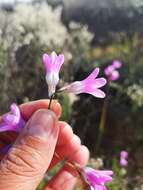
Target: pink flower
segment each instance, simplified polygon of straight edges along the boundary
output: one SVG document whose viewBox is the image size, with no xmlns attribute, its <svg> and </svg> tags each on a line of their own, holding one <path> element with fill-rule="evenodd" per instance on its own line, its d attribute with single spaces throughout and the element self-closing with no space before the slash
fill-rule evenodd
<svg viewBox="0 0 143 190">
<path fill-rule="evenodd" d="M 92 95 L 99 98 L 103 98 L 105 97 L 105 93 L 101 90 L 99 88 L 104 86 L 106 83 L 106 79 L 104 78 L 95 78 L 98 76 L 99 72 L 99 68 L 95 68 L 97 69 L 94 69 L 92 73 L 85 79 L 81 81 L 76 81 L 60 89 L 60 91 L 63 91 L 64 90 L 70 93 L 78 94 L 83 93 L 91 94 Z"/>
<path fill-rule="evenodd" d="M 48 86 L 49 97 L 50 97 L 55 93 L 57 84 L 58 84 L 59 80 L 59 72 L 63 63 L 64 63 L 64 55 L 62 54 L 58 55 L 54 52 L 52 52 L 51 55 L 45 54 L 43 56 L 43 62 L 46 72 L 46 79 Z"/>
<path fill-rule="evenodd" d="M 104 72 L 108 79 L 108 81 L 113 81 L 117 80 L 120 76 L 120 75 L 117 69 L 119 69 L 122 65 L 122 63 L 120 61 L 116 60 L 114 60 L 113 63 L 105 68 Z"/>
<path fill-rule="evenodd" d="M 113 67 L 117 69 L 117 68 L 121 68 L 122 64 L 123 63 L 118 60 L 114 60 L 112 63 Z"/>
<path fill-rule="evenodd" d="M 14 103 L 10 106 L 11 111 L 8 113 L 2 116 L 2 120 L 4 121 L 0 124 L 0 132 L 9 131 L 16 131 L 18 132 L 24 127 L 25 123 L 25 122 L 20 113 L 19 107 Z"/>
<path fill-rule="evenodd" d="M 111 177 L 113 174 L 114 173 L 110 170 L 95 170 L 91 168 L 87 167 L 86 166 L 83 170 L 82 168 L 82 172 L 81 172 L 85 181 L 88 185 L 86 190 L 106 190 L 105 182 L 106 183 L 110 182 L 112 181 L 112 177 Z"/>
<path fill-rule="evenodd" d="M 120 165 L 123 166 L 123 167 L 128 165 L 128 159 L 127 161 L 128 157 L 128 152 L 123 150 L 123 151 L 120 152 Z"/>
</svg>

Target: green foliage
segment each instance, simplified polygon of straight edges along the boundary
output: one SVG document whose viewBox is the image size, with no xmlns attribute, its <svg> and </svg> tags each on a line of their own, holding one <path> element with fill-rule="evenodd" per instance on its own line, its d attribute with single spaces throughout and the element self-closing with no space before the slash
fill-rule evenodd
<svg viewBox="0 0 143 190">
<path fill-rule="evenodd" d="M 46 181 L 44 180 L 42 180 L 37 189 L 38 190 L 42 190 L 45 185 L 46 185 Z"/>
<path fill-rule="evenodd" d="M 68 95 L 63 95 L 61 102 L 62 108 L 62 113 L 61 120 L 66 121 L 70 121 L 71 114 L 71 110 L 70 99 Z"/>
<path fill-rule="evenodd" d="M 109 189 L 114 190 L 126 190 L 128 189 L 127 184 L 127 168 L 122 168 L 119 164 L 119 162 L 117 158 L 115 158 L 117 157 L 113 158 L 112 163 L 112 168 L 114 172 L 114 176 L 113 181 L 109 184 L 108 185 Z"/>
</svg>

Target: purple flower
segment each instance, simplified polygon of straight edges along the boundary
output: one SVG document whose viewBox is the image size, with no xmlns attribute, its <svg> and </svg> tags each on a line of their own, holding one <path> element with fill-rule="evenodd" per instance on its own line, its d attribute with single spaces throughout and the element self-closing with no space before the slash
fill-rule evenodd
<svg viewBox="0 0 143 190">
<path fill-rule="evenodd" d="M 128 159 L 127 161 L 128 157 L 128 152 L 123 150 L 123 151 L 120 152 L 120 165 L 123 166 L 123 167 L 128 165 Z"/>
<path fill-rule="evenodd" d="M 91 168 L 87 167 L 86 166 L 83 170 L 82 168 L 82 172 L 81 172 L 85 181 L 88 185 L 86 190 L 105 190 L 107 189 L 105 185 L 105 183 L 111 182 L 112 181 L 112 177 L 111 177 L 113 174 L 114 173 L 110 170 L 95 170 Z"/>
<path fill-rule="evenodd" d="M 114 81 L 118 79 L 120 75 L 117 69 L 119 69 L 122 65 L 122 63 L 120 61 L 116 60 L 114 60 L 113 63 L 105 68 L 104 72 L 108 79 L 108 81 Z"/>
<path fill-rule="evenodd" d="M 95 78 L 98 76 L 99 72 L 99 68 L 95 68 L 97 69 L 94 69 L 92 73 L 85 79 L 81 81 L 76 81 L 60 89 L 60 91 L 63 91 L 64 90 L 70 93 L 78 94 L 83 93 L 91 94 L 92 95 L 99 98 L 103 98 L 105 97 L 105 93 L 101 90 L 99 88 L 104 86 L 106 83 L 106 79 L 104 78 Z"/>
<path fill-rule="evenodd" d="M 9 131 L 16 131 L 18 132 L 24 127 L 25 123 L 25 122 L 20 113 L 19 107 L 14 103 L 10 106 L 11 111 L 10 109 L 10 112 L 2 116 L 2 121 L 3 121 L 0 125 L 0 132 Z"/>
<path fill-rule="evenodd" d="M 49 97 L 50 97 L 55 93 L 57 84 L 58 84 L 59 80 L 59 72 L 63 63 L 64 63 L 64 55 L 62 54 L 58 55 L 54 52 L 52 52 L 51 55 L 45 54 L 43 56 L 43 62 L 46 72 L 46 79 L 48 86 Z"/>
</svg>

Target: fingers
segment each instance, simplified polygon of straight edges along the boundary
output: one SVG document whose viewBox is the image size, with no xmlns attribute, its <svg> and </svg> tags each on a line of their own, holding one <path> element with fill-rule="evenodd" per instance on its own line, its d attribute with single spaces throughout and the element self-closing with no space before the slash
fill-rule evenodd
<svg viewBox="0 0 143 190">
<path fill-rule="evenodd" d="M 80 141 L 79 137 L 78 137 L 73 133 L 72 129 L 68 124 L 64 122 L 60 122 L 59 126 L 60 128 L 58 140 L 55 151 L 56 153 L 51 163 L 50 168 L 57 164 L 59 161 L 66 158 L 69 162 L 70 161 L 74 162 L 82 166 L 86 165 L 87 162 L 89 157 L 89 152 L 87 148 L 85 146 L 81 145 L 81 141 Z"/>
<path fill-rule="evenodd" d="M 39 100 L 30 102 L 20 105 L 20 107 L 21 113 L 24 119 L 27 120 L 28 120 L 35 111 L 39 109 L 48 109 L 49 104 L 49 100 L 45 100 L 47 99 L 43 100 Z M 59 103 L 55 100 L 52 100 L 51 108 L 50 108 L 57 116 L 59 118 L 61 114 L 61 107 Z"/>
<path fill-rule="evenodd" d="M 68 124 L 64 122 L 60 122 L 60 128 L 58 140 L 57 145 L 55 151 L 56 153 L 51 163 L 50 167 L 52 167 L 61 160 L 65 158 L 67 158 L 68 162 L 74 163 L 72 162 L 74 162 L 78 164 L 82 167 L 84 167 L 87 163 L 89 156 L 89 152 L 87 148 L 81 144 L 79 137 L 76 136 L 73 132 L 71 128 Z M 78 173 L 77 173 L 75 168 L 71 167 L 67 162 L 64 167 L 47 183 L 44 189 L 45 190 L 72 190 L 76 182 L 77 176 L 78 178 Z M 58 155 L 58 156 L 56 155 L 57 153 Z"/>
<path fill-rule="evenodd" d="M 76 177 L 74 177 L 71 173 L 67 171 L 66 167 L 63 167 L 52 179 L 49 183 L 48 181 L 48 183 L 43 190 L 62 190 L 60 189 L 65 190 L 72 190 L 76 182 Z"/>
<path fill-rule="evenodd" d="M 49 101 L 50 100 L 37 100 L 39 101 L 34 101 L 30 102 L 20 105 L 20 110 L 22 115 L 25 120 L 28 120 L 34 112 L 38 110 L 39 109 L 48 109 Z M 17 137 L 17 133 L 13 132 L 3 132 L 5 133 L 0 133 L 0 147 L 2 148 L 7 145 L 10 144 L 15 141 L 16 137 Z M 58 116 L 56 117 L 60 117 L 61 113 L 61 107 L 59 103 L 55 100 L 53 100 L 51 106 L 51 110 Z M 3 156 L 3 153 L 0 152 L 0 161 Z"/>
<path fill-rule="evenodd" d="M 20 108 L 21 113 L 24 119 L 27 120 L 30 118 L 33 113 L 39 109 L 48 109 L 49 104 L 49 100 L 47 99 L 43 99 L 41 100 L 33 101 L 26 103 L 22 104 L 19 106 Z M 52 100 L 51 109 L 57 116 L 58 117 L 60 117 L 61 113 L 61 107 L 57 100 Z M 0 123 L 1 121 L 1 116 L 0 118 Z"/>
<path fill-rule="evenodd" d="M 73 133 L 71 128 L 67 123 L 63 122 L 61 122 L 60 125 L 60 130 L 57 145 L 55 151 L 58 156 L 55 155 L 52 161 L 51 166 L 51 167 L 55 165 L 56 163 L 65 158 L 67 158 L 69 163 L 70 162 L 72 163 L 74 162 L 78 164 L 82 167 L 84 167 L 87 163 L 89 156 L 89 152 L 87 148 L 85 146 L 81 145 L 80 139 L 74 134 Z M 77 173 L 75 168 L 69 165 L 72 165 L 67 163 L 66 163 L 64 167 L 47 183 L 44 189 L 45 190 L 72 190 L 76 182 L 77 176 L 78 178 L 78 173 Z"/>
<path fill-rule="evenodd" d="M 0 167 L 0 189 L 5 190 L 17 189 L 20 190 L 31 190 L 35 189 L 41 180 L 49 165 L 53 156 L 58 137 L 59 129 L 57 125 L 57 117 L 53 112 L 49 110 L 42 109 L 35 112 L 30 119 L 20 134 L 15 143 L 8 153 L 1 162 Z"/>
</svg>

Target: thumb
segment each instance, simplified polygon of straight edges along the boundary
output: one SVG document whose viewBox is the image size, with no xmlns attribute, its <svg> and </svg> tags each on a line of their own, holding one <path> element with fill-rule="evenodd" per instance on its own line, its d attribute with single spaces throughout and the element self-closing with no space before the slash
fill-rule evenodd
<svg viewBox="0 0 143 190">
<path fill-rule="evenodd" d="M 55 115 L 52 111 L 42 109 L 34 113 L 19 136 L 15 143 L 8 153 L 0 163 L 0 190 L 14 190 L 16 189 L 21 190 L 35 190 L 41 180 L 49 165 L 53 156 L 58 136 L 57 119 Z"/>
</svg>

